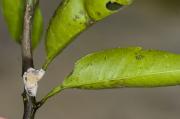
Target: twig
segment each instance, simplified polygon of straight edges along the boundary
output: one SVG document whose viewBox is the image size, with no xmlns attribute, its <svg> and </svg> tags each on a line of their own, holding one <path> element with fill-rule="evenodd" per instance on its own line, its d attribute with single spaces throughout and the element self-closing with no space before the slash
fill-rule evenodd
<svg viewBox="0 0 180 119">
<path fill-rule="evenodd" d="M 36 5 L 34 1 L 35 0 L 30 0 L 26 0 L 25 8 L 24 21 L 22 40 L 21 44 L 22 56 L 22 76 L 29 68 L 33 68 L 34 67 L 33 63 L 33 59 L 31 43 L 31 36 L 32 26 L 34 10 Z M 34 119 L 34 116 L 37 109 L 36 106 L 36 98 L 28 95 L 25 89 L 22 95 L 23 96 L 24 106 L 24 112 L 23 119 Z"/>
<path fill-rule="evenodd" d="M 34 67 L 33 63 L 33 59 L 31 47 L 31 32 L 32 22 L 33 10 L 33 6 L 29 4 L 28 0 L 26 0 L 26 5 L 24 17 L 24 23 L 23 32 L 23 36 L 21 44 L 23 45 L 21 45 L 22 47 L 22 71 L 23 75 L 25 71 L 26 72 L 28 68 L 33 67 Z"/>
</svg>

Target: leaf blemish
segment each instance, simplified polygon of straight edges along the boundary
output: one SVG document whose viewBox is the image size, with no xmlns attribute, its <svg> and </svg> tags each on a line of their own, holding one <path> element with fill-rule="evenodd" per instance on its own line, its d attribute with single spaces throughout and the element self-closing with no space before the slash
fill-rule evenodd
<svg viewBox="0 0 180 119">
<path fill-rule="evenodd" d="M 101 13 L 100 12 L 96 12 L 97 15 L 100 16 L 101 16 Z"/>
<path fill-rule="evenodd" d="M 105 55 L 104 60 L 107 60 L 107 56 L 106 57 Z"/>
<path fill-rule="evenodd" d="M 136 54 L 135 56 L 136 60 L 141 60 L 145 57 L 144 56 L 140 54 Z"/>
<path fill-rule="evenodd" d="M 73 20 L 75 21 L 81 18 L 79 17 L 81 16 L 76 15 L 75 15 Z"/>
<path fill-rule="evenodd" d="M 109 1 L 106 5 L 106 7 L 107 9 L 112 11 L 120 9 L 120 8 L 124 6 L 116 2 L 113 2 Z"/>
<path fill-rule="evenodd" d="M 94 20 L 90 19 L 88 19 L 86 23 L 85 21 L 85 25 L 88 27 L 94 24 L 96 22 Z"/>
</svg>

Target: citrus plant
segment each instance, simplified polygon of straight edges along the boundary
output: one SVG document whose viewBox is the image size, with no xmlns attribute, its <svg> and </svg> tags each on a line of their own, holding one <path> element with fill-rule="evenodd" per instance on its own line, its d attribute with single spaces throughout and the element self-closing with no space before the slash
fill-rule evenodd
<svg viewBox="0 0 180 119">
<path fill-rule="evenodd" d="M 38 45 L 42 36 L 43 30 L 43 19 L 40 7 L 39 6 L 39 0 L 0 0 L 0 8 L 8 27 L 11 37 L 21 46 L 22 58 L 22 77 L 24 84 L 23 100 L 24 104 L 24 112 L 23 119 L 34 119 L 36 111 L 50 98 L 66 89 L 73 89 L 71 88 L 92 90 L 118 88 L 133 88 L 131 87 L 143 88 L 162 87 L 180 85 L 180 61 L 180 55 L 164 51 L 154 50 L 147 50 L 140 47 L 116 48 L 92 53 L 82 58 L 76 62 L 73 71 L 65 78 L 63 82 L 53 89 L 38 102 L 36 99 L 38 88 L 38 83 L 44 76 L 49 66 L 58 55 L 80 34 L 85 30 L 96 23 L 117 12 L 126 6 L 132 5 L 132 0 L 62 0 L 50 21 L 45 35 L 46 57 L 40 69 L 35 69 L 33 62 L 33 54 L 34 50 Z"/>
</svg>

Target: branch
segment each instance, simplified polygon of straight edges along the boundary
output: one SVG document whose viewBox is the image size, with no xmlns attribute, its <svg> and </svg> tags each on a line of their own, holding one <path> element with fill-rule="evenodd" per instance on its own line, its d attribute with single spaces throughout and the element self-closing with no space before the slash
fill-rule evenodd
<svg viewBox="0 0 180 119">
<path fill-rule="evenodd" d="M 23 34 L 21 45 L 22 49 L 22 73 L 23 75 L 25 71 L 26 72 L 28 68 L 34 67 L 33 63 L 33 59 L 31 45 L 31 31 L 32 25 L 33 9 L 33 5 L 32 5 L 27 1 L 29 0 L 26 0 L 26 5 L 24 17 L 24 21 Z"/>
<path fill-rule="evenodd" d="M 34 11 L 37 1 L 35 0 L 35 2 L 32 0 L 26 0 L 25 9 L 24 19 L 23 30 L 22 40 L 21 44 L 22 58 L 22 75 L 24 75 L 24 74 L 29 68 L 33 68 L 34 67 L 33 62 L 33 57 L 31 43 L 31 38 L 32 26 Z M 36 106 L 36 98 L 32 96 L 28 95 L 28 94 L 24 88 L 24 91 L 22 95 L 23 96 L 24 106 L 24 112 L 23 119 L 34 119 L 34 116 L 37 109 Z"/>
</svg>

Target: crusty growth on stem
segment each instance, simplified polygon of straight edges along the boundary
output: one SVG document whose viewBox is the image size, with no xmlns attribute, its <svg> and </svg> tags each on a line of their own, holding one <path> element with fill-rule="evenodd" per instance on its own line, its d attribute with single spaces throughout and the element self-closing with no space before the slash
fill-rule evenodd
<svg viewBox="0 0 180 119">
<path fill-rule="evenodd" d="M 26 72 L 28 68 L 32 68 L 34 67 L 33 62 L 33 57 L 32 53 L 31 40 L 32 24 L 33 20 L 34 10 L 36 6 L 37 2 L 36 0 L 35 1 L 31 0 L 26 0 L 25 9 L 24 17 L 23 32 L 21 45 L 22 55 L 22 75 Z M 34 119 L 34 116 L 37 109 L 36 106 L 36 101 L 35 97 L 29 96 L 26 91 L 25 89 L 22 95 L 24 103 L 24 112 L 23 119 Z"/>
</svg>

